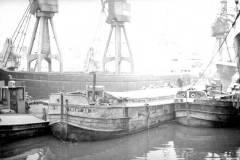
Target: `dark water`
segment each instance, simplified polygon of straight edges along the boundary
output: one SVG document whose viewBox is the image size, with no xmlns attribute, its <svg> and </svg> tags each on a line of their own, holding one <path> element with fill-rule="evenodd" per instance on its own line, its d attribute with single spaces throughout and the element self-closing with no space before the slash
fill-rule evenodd
<svg viewBox="0 0 240 160">
<path fill-rule="evenodd" d="M 72 143 L 68 142 L 63 142 L 51 136 L 46 136 L 18 141 L 13 143 L 3 144 L 0 147 L 0 157 L 4 159 L 19 159 L 23 160 L 27 159 L 34 160 L 78 160 L 156 160 L 195 159 L 219 160 L 222 159 L 231 160 L 240 158 L 240 129 L 215 129 L 193 128 L 178 125 L 172 121 L 171 123 L 165 124 L 153 129 L 136 134 L 116 139 L 104 141 Z"/>
</svg>

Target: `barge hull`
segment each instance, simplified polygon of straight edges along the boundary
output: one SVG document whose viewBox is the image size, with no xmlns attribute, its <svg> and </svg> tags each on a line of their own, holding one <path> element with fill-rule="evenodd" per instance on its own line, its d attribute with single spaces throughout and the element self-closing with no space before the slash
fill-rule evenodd
<svg viewBox="0 0 240 160">
<path fill-rule="evenodd" d="M 160 118 L 163 119 L 157 123 L 155 123 L 150 126 L 146 126 L 136 129 L 132 130 L 128 129 L 116 130 L 109 131 L 105 130 L 95 130 L 94 128 L 90 129 L 91 128 L 88 129 L 65 122 L 60 122 L 52 124 L 51 125 L 51 130 L 54 136 L 55 136 L 60 139 L 64 140 L 75 141 L 96 141 L 109 139 L 116 138 L 124 136 L 133 134 L 156 127 L 157 127 L 165 122 L 166 122 L 170 121 L 174 119 L 174 115 L 172 113 L 171 115 L 167 115 Z"/>
<path fill-rule="evenodd" d="M 131 112 L 132 117 L 125 118 L 121 119 L 115 118 L 117 119 L 87 118 L 82 118 L 74 116 L 68 115 L 63 117 L 63 121 L 56 121 L 50 124 L 52 133 L 60 139 L 72 141 L 93 141 L 109 139 L 115 138 L 123 136 L 137 133 L 151 128 L 156 127 L 164 123 L 175 119 L 174 108 L 174 104 L 166 104 L 162 105 L 154 106 L 149 106 L 150 112 L 145 114 L 138 109 L 137 108 L 133 108 Z M 49 119 L 60 119 L 60 115 L 49 114 Z M 155 108 L 160 111 L 155 112 Z"/>
<path fill-rule="evenodd" d="M 205 103 L 199 104 L 201 103 L 188 103 L 186 106 L 186 103 L 181 103 L 183 104 L 176 103 L 175 107 L 176 121 L 181 124 L 183 125 L 195 127 L 230 127 L 239 125 L 238 122 L 240 119 L 238 113 L 239 112 L 236 108 L 235 109 L 231 103 L 225 103 L 217 102 L 215 103 L 219 105 L 213 105 L 212 102 L 210 106 Z"/>
<path fill-rule="evenodd" d="M 182 117 L 180 118 L 176 118 L 176 121 L 180 124 L 187 126 L 196 127 L 207 127 L 211 128 L 212 126 L 212 128 L 225 127 L 229 127 L 236 126 L 236 123 L 234 122 L 225 122 L 215 121 L 211 121 L 203 119 L 201 119 L 193 117 Z"/>
</svg>

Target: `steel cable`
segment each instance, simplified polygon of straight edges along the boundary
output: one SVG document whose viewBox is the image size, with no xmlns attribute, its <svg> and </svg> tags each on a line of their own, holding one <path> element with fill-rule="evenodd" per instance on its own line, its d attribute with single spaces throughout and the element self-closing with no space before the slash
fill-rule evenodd
<svg viewBox="0 0 240 160">
<path fill-rule="evenodd" d="M 14 43 L 17 37 L 17 33 L 19 33 L 20 28 L 21 30 L 22 25 L 25 20 L 27 14 L 29 13 L 32 3 L 29 3 L 29 4 L 22 17 L 15 30 L 11 38 L 12 39 L 14 39 L 13 42 Z"/>
<path fill-rule="evenodd" d="M 215 58 L 219 53 L 219 52 L 221 49 L 223 45 L 227 39 L 229 34 L 235 25 L 238 18 L 240 14 L 240 11 L 239 11 L 233 23 L 232 24 L 231 28 L 230 28 L 226 34 L 226 36 L 225 36 L 223 41 L 221 43 L 218 49 L 211 59 L 206 67 L 201 74 L 199 78 L 192 86 L 194 86 L 198 83 L 201 78 L 203 78 L 204 75 L 208 68 L 212 63 Z"/>
</svg>

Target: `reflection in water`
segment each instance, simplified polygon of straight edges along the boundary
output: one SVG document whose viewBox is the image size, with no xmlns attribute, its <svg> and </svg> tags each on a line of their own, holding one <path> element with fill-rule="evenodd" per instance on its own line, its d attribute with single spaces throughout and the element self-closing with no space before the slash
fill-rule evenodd
<svg viewBox="0 0 240 160">
<path fill-rule="evenodd" d="M 63 160 L 67 159 L 70 160 L 106 160 L 110 159 L 119 160 L 157 160 L 164 159 L 168 160 L 183 159 L 205 159 L 209 160 L 226 159 L 235 159 L 240 158 L 240 129 L 217 129 L 193 128 L 181 126 L 172 122 L 150 130 L 136 134 L 112 140 L 92 142 L 81 142 L 77 143 L 63 142 L 51 136 L 47 136 L 23 140 L 7 144 L 0 144 L 0 158 L 11 160 L 20 159 L 43 160 L 56 160 L 54 159 Z"/>
</svg>

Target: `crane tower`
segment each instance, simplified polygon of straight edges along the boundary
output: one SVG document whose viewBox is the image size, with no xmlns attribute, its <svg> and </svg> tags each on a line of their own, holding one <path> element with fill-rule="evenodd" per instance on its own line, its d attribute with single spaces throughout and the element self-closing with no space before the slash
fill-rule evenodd
<svg viewBox="0 0 240 160">
<path fill-rule="evenodd" d="M 226 35 L 229 30 L 230 26 L 230 22 L 232 23 L 231 19 L 228 17 L 233 15 L 228 14 L 227 9 L 227 0 L 221 0 L 221 11 L 219 15 L 214 23 L 212 27 L 212 37 L 215 37 L 218 44 L 219 53 L 220 57 L 220 60 L 222 60 L 222 58 L 223 46 L 222 48 L 223 43 L 225 44 L 227 49 L 230 60 L 231 61 L 232 61 L 231 58 L 229 51 L 228 46 L 226 41 L 224 41 Z"/>
<path fill-rule="evenodd" d="M 108 14 L 106 22 L 111 25 L 111 28 L 108 37 L 106 45 L 104 52 L 103 61 L 103 70 L 106 71 L 106 64 L 109 62 L 114 61 L 115 63 L 115 73 L 118 74 L 121 72 L 121 63 L 122 61 L 126 61 L 130 64 L 131 68 L 131 72 L 134 72 L 134 67 L 133 58 L 128 39 L 124 23 L 126 22 L 130 22 L 130 4 L 126 2 L 128 1 L 126 0 L 102 0 L 103 8 L 104 11 L 105 5 L 108 7 Z M 115 29 L 115 56 L 111 57 L 107 55 L 109 46 L 111 40 L 112 34 Z M 122 32 L 124 37 L 127 44 L 129 55 L 128 57 L 123 57 L 122 54 Z"/>
<path fill-rule="evenodd" d="M 54 26 L 53 19 L 54 14 L 58 12 L 58 0 L 30 0 L 30 3 L 32 3 L 30 13 L 36 16 L 35 26 L 34 27 L 31 39 L 27 56 L 27 68 L 30 72 L 31 62 L 36 61 L 35 65 L 34 70 L 40 72 L 42 67 L 42 61 L 45 59 L 48 64 L 48 71 L 52 71 L 52 60 L 53 58 L 59 61 L 60 66 L 60 70 L 62 73 L 63 67 L 62 60 L 62 56 L 60 51 Z M 53 33 L 57 48 L 58 52 L 59 52 L 58 55 L 53 56 L 51 53 L 50 38 L 49 30 L 50 30 L 49 22 L 50 22 Z M 33 47 L 36 37 L 38 37 L 38 46 L 37 53 L 33 54 L 32 51 Z M 37 30 L 39 34 L 37 36 Z"/>
</svg>

